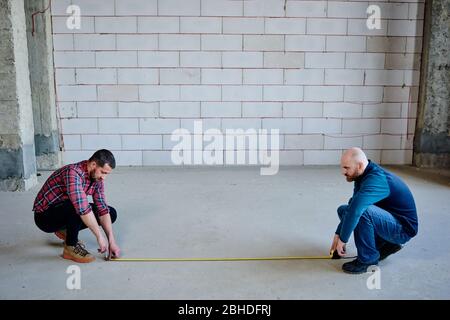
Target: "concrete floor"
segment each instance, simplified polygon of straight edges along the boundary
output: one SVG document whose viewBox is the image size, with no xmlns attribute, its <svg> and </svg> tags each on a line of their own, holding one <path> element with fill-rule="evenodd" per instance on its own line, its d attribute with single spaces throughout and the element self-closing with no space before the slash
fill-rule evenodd
<svg viewBox="0 0 450 320">
<path fill-rule="evenodd" d="M 53 235 L 41 232 L 34 224 L 31 210 L 34 197 L 50 172 L 45 172 L 39 177 L 40 185 L 29 192 L 17 193 L 0 193 L 0 299 L 450 299 L 450 178 L 447 172 L 424 171 L 408 167 L 390 168 L 405 179 L 415 196 L 419 214 L 419 234 L 407 244 L 403 250 L 380 263 L 381 273 L 381 290 L 369 290 L 366 285 L 369 275 L 348 275 L 341 271 L 342 260 L 224 262 L 160 262 L 156 263 L 108 262 L 98 259 L 92 264 L 81 265 L 81 290 L 66 289 L 67 269 L 72 263 L 61 258 L 62 242 Z M 124 257 L 248 257 L 304 255 L 326 255 L 337 223 L 336 207 L 349 199 L 353 187 L 340 175 L 338 167 L 316 167 L 282 168 L 276 176 L 259 176 L 259 168 L 210 168 L 117 168 L 107 179 L 107 196 L 110 205 L 115 206 L 120 216 L 114 227 Z M 89 231 L 83 231 L 80 235 L 92 252 L 96 252 L 96 243 Z M 349 254 L 354 255 L 356 250 L 351 238 L 348 248 Z"/>
</svg>

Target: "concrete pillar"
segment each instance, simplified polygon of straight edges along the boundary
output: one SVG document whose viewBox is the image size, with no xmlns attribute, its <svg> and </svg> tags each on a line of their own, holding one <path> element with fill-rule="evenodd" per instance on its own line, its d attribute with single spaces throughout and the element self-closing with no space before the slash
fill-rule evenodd
<svg viewBox="0 0 450 320">
<path fill-rule="evenodd" d="M 26 190 L 37 184 L 36 169 L 36 162 L 34 142 L 34 130 L 28 64 L 28 55 L 25 18 L 23 0 L 0 0 L 0 190 L 7 191 Z"/>
<path fill-rule="evenodd" d="M 450 21 L 449 17 L 450 11 L 450 0 L 431 0 L 426 2 L 423 47 L 421 75 L 418 114 L 415 136 L 413 161 L 416 166 L 423 167 L 450 167 Z"/>
<path fill-rule="evenodd" d="M 49 6 L 49 0 L 34 0 L 32 1 L 25 1 L 25 12 L 27 29 L 28 51 L 30 78 L 31 91 L 34 125 L 34 135 L 37 164 L 37 169 L 57 169 L 61 164 L 61 154 L 60 149 L 55 100 L 54 74 L 53 61 L 53 45 L 51 29 L 51 15 Z M 37 13 L 34 16 L 34 34 L 32 34 L 33 25 L 32 20 L 33 13 Z"/>
</svg>

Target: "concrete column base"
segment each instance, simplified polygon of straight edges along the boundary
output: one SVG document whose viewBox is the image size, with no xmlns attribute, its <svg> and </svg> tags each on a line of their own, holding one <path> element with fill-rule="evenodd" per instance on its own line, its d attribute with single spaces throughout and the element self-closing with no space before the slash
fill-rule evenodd
<svg viewBox="0 0 450 320">
<path fill-rule="evenodd" d="M 15 178 L 1 179 L 0 182 L 0 191 L 8 191 L 12 192 L 19 191 L 26 191 L 37 185 L 37 178 L 36 174 L 32 174 L 28 179 L 13 177 Z"/>
<path fill-rule="evenodd" d="M 62 165 L 62 157 L 60 152 L 57 153 L 47 154 L 36 156 L 38 170 L 55 170 L 61 167 Z"/>
<path fill-rule="evenodd" d="M 446 153 L 442 154 L 426 153 L 415 153 L 413 162 L 415 166 L 425 168 L 450 168 L 450 154 Z"/>
</svg>

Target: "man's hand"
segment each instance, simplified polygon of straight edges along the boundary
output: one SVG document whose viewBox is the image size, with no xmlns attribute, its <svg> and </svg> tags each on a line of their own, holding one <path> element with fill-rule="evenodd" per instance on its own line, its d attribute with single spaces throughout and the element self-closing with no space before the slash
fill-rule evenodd
<svg viewBox="0 0 450 320">
<path fill-rule="evenodd" d="M 346 243 L 342 242 L 339 237 L 336 248 L 336 250 L 338 254 L 342 257 L 344 257 L 346 254 Z"/>
<path fill-rule="evenodd" d="M 336 234 L 334 236 L 330 250 L 330 255 L 336 250 L 337 244 L 339 240 L 339 236 L 340 235 Z"/>
<path fill-rule="evenodd" d="M 335 250 L 339 255 L 340 256 L 345 256 L 346 252 L 346 243 L 342 242 L 338 234 L 335 234 L 330 250 L 330 254 L 332 254 Z"/>
<path fill-rule="evenodd" d="M 109 248 L 107 254 L 107 259 L 119 257 L 120 253 L 120 249 L 118 245 L 116 244 L 115 239 L 112 228 L 112 223 L 111 218 L 109 214 L 104 214 L 106 215 L 100 216 L 100 223 L 103 228 L 108 239 Z"/>
<path fill-rule="evenodd" d="M 114 242 L 110 242 L 109 247 L 109 258 L 118 258 L 120 255 L 120 249 L 118 245 L 113 241 Z"/>
<path fill-rule="evenodd" d="M 89 228 L 95 236 L 97 240 L 99 248 L 98 247 L 98 252 L 103 253 L 107 252 L 108 248 L 108 243 L 105 239 L 100 230 L 100 228 L 94 215 L 92 211 L 91 212 L 81 215 L 81 218 L 84 224 L 89 227 Z"/>
<path fill-rule="evenodd" d="M 108 249 L 108 244 L 104 238 L 103 235 L 100 234 L 98 238 L 97 237 L 98 246 L 99 244 L 98 252 L 103 253 L 105 253 Z"/>
</svg>

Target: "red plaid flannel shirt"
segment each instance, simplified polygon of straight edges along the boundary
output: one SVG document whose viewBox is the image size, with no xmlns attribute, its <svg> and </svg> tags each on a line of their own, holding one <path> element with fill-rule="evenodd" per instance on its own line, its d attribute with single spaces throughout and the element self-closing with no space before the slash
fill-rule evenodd
<svg viewBox="0 0 450 320">
<path fill-rule="evenodd" d="M 91 205 L 89 203 L 87 196 L 92 195 L 93 200 L 98 210 L 99 217 L 109 213 L 109 207 L 107 206 L 104 194 L 104 184 L 102 180 L 95 181 L 91 181 L 87 170 L 87 160 L 76 163 L 67 165 L 53 172 L 47 180 L 39 192 L 34 202 L 33 211 L 38 213 L 45 212 L 50 206 L 69 199 L 72 203 L 77 213 L 81 215 L 86 214 L 92 211 Z"/>
</svg>

